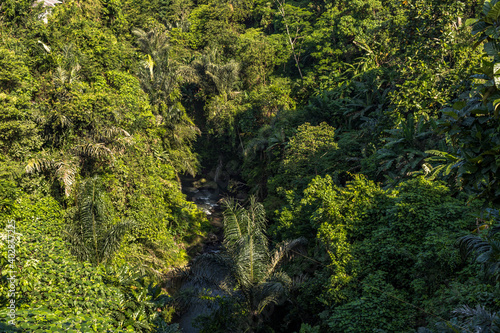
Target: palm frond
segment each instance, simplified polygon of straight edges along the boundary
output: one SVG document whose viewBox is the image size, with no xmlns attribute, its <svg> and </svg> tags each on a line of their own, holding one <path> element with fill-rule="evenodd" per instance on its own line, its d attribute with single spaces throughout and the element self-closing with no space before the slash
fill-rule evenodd
<svg viewBox="0 0 500 333">
<path fill-rule="evenodd" d="M 200 78 L 197 74 L 196 70 L 193 67 L 189 66 L 179 66 L 177 70 L 177 73 L 183 78 L 184 82 L 193 83 L 198 83 L 200 82 Z"/>
<path fill-rule="evenodd" d="M 259 235 L 247 234 L 237 243 L 232 255 L 234 256 L 235 266 L 237 278 L 239 285 L 245 288 L 265 280 L 267 276 L 267 265 L 269 258 L 269 253 L 267 239 L 263 234 Z"/>
<path fill-rule="evenodd" d="M 476 253 L 477 255 L 481 255 L 489 251 L 490 251 L 491 247 L 489 243 L 484 239 L 478 236 L 472 235 L 468 235 L 463 237 L 459 240 L 458 244 L 462 253 L 464 257 L 470 256 L 472 253 Z"/>
<path fill-rule="evenodd" d="M 100 240 L 99 249 L 99 255 L 100 261 L 107 261 L 111 259 L 113 255 L 119 248 L 122 240 L 126 233 L 133 229 L 137 224 L 132 220 L 126 220 L 113 225 L 110 227 Z"/>
<path fill-rule="evenodd" d="M 500 242 L 496 237 L 496 235 L 500 229 L 498 225 L 489 230 L 488 234 L 485 238 L 474 235 L 467 235 L 458 240 L 458 244 L 463 257 L 466 257 L 474 254 L 476 262 L 481 263 L 488 274 L 496 280 L 500 280 Z"/>
<path fill-rule="evenodd" d="M 101 140 L 106 139 L 111 139 L 122 135 L 126 137 L 130 137 L 131 136 L 127 131 L 122 128 L 113 126 L 103 129 L 105 130 L 101 133 L 100 138 Z"/>
<path fill-rule="evenodd" d="M 212 63 L 207 64 L 205 72 L 208 77 L 211 78 L 214 83 L 219 94 L 229 94 L 234 87 L 236 83 L 239 78 L 240 64 L 233 60 L 230 61 L 230 62 L 224 65 L 220 65 Z"/>
<path fill-rule="evenodd" d="M 91 254 L 88 247 L 86 243 L 86 238 L 82 237 L 80 228 L 70 224 L 64 232 L 70 252 L 79 260 L 83 261 L 87 261 L 91 259 Z"/>
<path fill-rule="evenodd" d="M 107 147 L 102 143 L 94 143 L 90 142 L 90 143 L 79 145 L 74 148 L 76 154 L 79 155 L 89 157 L 96 159 L 99 159 L 106 158 L 109 156 L 113 156 L 113 154 L 112 150 Z"/>
<path fill-rule="evenodd" d="M 79 191 L 76 195 L 76 206 L 67 227 L 67 234 L 71 252 L 81 260 L 87 260 L 95 264 L 98 264 L 111 258 L 115 251 L 118 250 L 120 243 L 125 233 L 135 225 L 132 221 L 128 220 L 114 224 L 113 221 L 113 214 L 106 198 L 98 177 L 93 177 L 84 181 L 79 187 Z"/>
<path fill-rule="evenodd" d="M 42 172 L 49 172 L 53 174 L 56 178 L 61 183 L 64 190 L 66 196 L 70 195 L 72 187 L 75 181 L 75 177 L 77 172 L 77 167 L 72 160 L 59 161 L 57 162 L 52 159 L 44 158 L 36 158 L 29 160 L 25 168 L 27 173 Z"/>
<path fill-rule="evenodd" d="M 159 57 L 168 53 L 169 46 L 168 41 L 168 36 L 164 33 L 157 29 L 153 29 L 148 32 L 146 32 L 138 28 L 133 28 L 132 33 L 137 37 L 138 37 L 137 41 L 141 49 L 144 53 L 149 54 L 155 58 Z"/>
<path fill-rule="evenodd" d="M 281 262 L 288 257 L 293 256 L 294 254 L 303 252 L 303 248 L 307 243 L 307 239 L 303 237 L 289 241 L 285 241 L 278 244 L 271 255 L 271 257 L 267 274 L 270 276 L 276 269 Z M 294 253 L 291 252 L 294 251 Z"/>
<path fill-rule="evenodd" d="M 58 66 L 53 76 L 53 79 L 56 86 L 60 86 L 65 84 L 68 80 L 68 78 L 69 76 L 67 71 L 60 66 Z"/>
<path fill-rule="evenodd" d="M 268 305 L 273 304 L 279 304 L 283 302 L 287 294 L 289 289 L 286 285 L 279 281 L 271 281 L 260 284 L 256 291 L 258 297 L 254 298 L 259 301 L 256 305 L 256 309 L 258 314 L 262 313 L 262 312 Z"/>
<path fill-rule="evenodd" d="M 477 304 L 476 308 L 472 308 L 467 305 L 464 305 L 460 307 L 453 311 L 453 313 L 465 318 L 465 323 L 472 329 L 476 332 L 485 332 L 489 331 L 494 332 L 498 332 L 499 317 L 498 314 L 499 313 L 487 311 L 483 306 Z"/>
<path fill-rule="evenodd" d="M 223 200 L 223 204 L 225 208 L 223 215 L 224 215 L 224 234 L 225 242 L 228 248 L 231 248 L 233 243 L 242 238 L 245 233 L 245 221 L 244 221 L 247 217 L 245 214 L 244 208 L 237 202 L 232 198 Z"/>
<path fill-rule="evenodd" d="M 77 166 L 70 161 L 64 161 L 56 163 L 55 164 L 56 169 L 55 174 L 57 178 L 63 185 L 64 191 L 67 198 L 71 193 L 72 188 L 75 181 L 75 177 L 77 172 Z"/>
<path fill-rule="evenodd" d="M 261 203 L 257 202 L 256 196 L 252 195 L 250 198 L 250 204 L 248 210 L 248 214 L 250 218 L 250 222 L 252 223 L 251 229 L 253 233 L 258 234 L 262 233 L 266 230 L 267 224 L 267 220 L 265 215 L 266 215 L 264 207 Z"/>
<path fill-rule="evenodd" d="M 26 172 L 26 173 L 43 172 L 47 171 L 51 171 L 54 166 L 55 162 L 53 160 L 45 158 L 34 158 L 30 160 L 29 160 L 25 168 Z"/>
<path fill-rule="evenodd" d="M 194 259 L 189 271 L 190 278 L 189 281 L 196 285 L 214 286 L 223 289 L 228 289 L 226 288 L 233 283 L 229 280 L 234 266 L 232 258 L 222 254 L 216 254 L 206 253 L 198 256 Z"/>
<path fill-rule="evenodd" d="M 426 150 L 425 153 L 436 156 L 444 158 L 449 161 L 452 162 L 458 162 L 459 160 L 459 158 L 449 153 L 441 151 L 435 150 Z"/>
</svg>

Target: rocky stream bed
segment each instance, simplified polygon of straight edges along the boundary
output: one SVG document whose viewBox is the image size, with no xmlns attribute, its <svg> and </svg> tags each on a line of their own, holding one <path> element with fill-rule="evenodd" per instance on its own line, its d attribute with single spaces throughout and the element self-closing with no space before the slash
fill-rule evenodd
<svg viewBox="0 0 500 333">
<path fill-rule="evenodd" d="M 182 190 L 188 200 L 194 203 L 206 214 L 208 219 L 213 227 L 213 232 L 209 233 L 203 244 L 201 253 L 217 253 L 220 251 L 223 238 L 222 219 L 222 210 L 220 204 L 222 198 L 222 194 L 218 184 L 212 181 L 208 181 L 203 178 L 181 177 Z M 196 333 L 199 331 L 192 325 L 195 318 L 201 314 L 209 313 L 210 310 L 202 303 L 194 303 L 181 315 L 178 322 L 181 328 L 184 333 Z M 189 280 L 180 288 L 193 288 Z M 199 286 L 194 288 L 200 288 Z"/>
</svg>

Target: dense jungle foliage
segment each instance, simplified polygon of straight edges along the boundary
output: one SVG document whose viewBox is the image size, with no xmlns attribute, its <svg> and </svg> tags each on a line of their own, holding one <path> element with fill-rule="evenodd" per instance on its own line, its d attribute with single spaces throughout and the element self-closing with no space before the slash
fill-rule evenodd
<svg viewBox="0 0 500 333">
<path fill-rule="evenodd" d="M 192 332 L 238 332 L 352 332 L 500 332 L 500 0 L 148 0 L 62 0 L 51 7 L 48 1 L 0 0 L 0 332 Z M 224 240 L 220 251 L 201 253 L 202 244 L 214 230 L 206 215 L 182 191 L 181 179 L 187 175 L 202 177 L 222 194 Z M 206 308 L 186 327 L 182 321 L 194 308 L 195 303 Z M 15 300 L 16 316 L 13 322 L 8 307 Z M 15 294 L 10 292 L 13 266 L 15 270 Z"/>
</svg>

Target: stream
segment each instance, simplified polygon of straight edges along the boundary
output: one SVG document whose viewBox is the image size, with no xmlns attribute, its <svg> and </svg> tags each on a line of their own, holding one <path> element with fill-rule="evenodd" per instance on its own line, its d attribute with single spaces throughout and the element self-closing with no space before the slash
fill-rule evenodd
<svg viewBox="0 0 500 333">
<path fill-rule="evenodd" d="M 195 203 L 199 209 L 205 213 L 210 223 L 214 228 L 214 233 L 209 234 L 204 243 L 201 253 L 216 253 L 220 251 L 220 247 L 223 239 L 222 220 L 222 208 L 219 203 L 222 198 L 221 192 L 218 187 L 214 182 L 207 181 L 203 182 L 204 178 L 181 177 L 182 191 L 186 196 L 188 201 Z"/>
<path fill-rule="evenodd" d="M 204 178 L 199 179 L 190 177 L 182 177 L 181 180 L 182 188 L 182 192 L 187 196 L 187 200 L 193 202 L 203 211 L 209 216 L 213 214 L 219 206 L 218 202 L 220 199 L 220 191 L 217 185 L 213 182 L 207 181 L 203 182 Z"/>
<path fill-rule="evenodd" d="M 203 178 L 181 177 L 182 191 L 186 196 L 188 201 L 195 203 L 199 209 L 203 211 L 214 228 L 214 232 L 207 235 L 207 239 L 204 242 L 201 254 L 206 253 L 219 253 L 223 239 L 222 218 L 222 209 L 219 202 L 222 197 L 221 192 L 218 186 L 215 182 L 207 181 Z M 208 314 L 210 310 L 203 304 L 192 304 L 180 317 L 178 322 L 183 333 L 198 333 L 198 329 L 194 328 L 192 324 L 195 318 L 202 314 Z M 189 281 L 180 288 L 183 289 L 192 287 Z"/>
</svg>

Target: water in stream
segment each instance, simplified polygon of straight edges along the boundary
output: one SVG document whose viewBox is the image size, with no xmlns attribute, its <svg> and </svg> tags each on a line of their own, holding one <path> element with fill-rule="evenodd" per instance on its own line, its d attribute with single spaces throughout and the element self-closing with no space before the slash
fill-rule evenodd
<svg viewBox="0 0 500 333">
<path fill-rule="evenodd" d="M 221 198 L 221 194 L 219 189 L 216 184 L 212 182 L 200 181 L 201 179 L 186 177 L 182 177 L 181 181 L 183 193 L 187 196 L 187 200 L 194 202 L 200 210 L 204 211 L 211 224 L 214 226 L 214 232 L 206 240 L 203 247 L 202 253 L 219 253 L 223 237 L 222 226 L 222 211 L 219 202 Z M 179 325 L 184 333 L 196 333 L 199 331 L 192 326 L 194 319 L 201 314 L 206 314 L 211 312 L 205 307 L 207 305 L 201 304 L 193 304 L 183 313 L 179 319 Z M 180 288 L 191 288 L 193 287 L 189 281 Z M 214 291 L 214 295 L 219 293 Z"/>
<path fill-rule="evenodd" d="M 213 214 L 215 210 L 219 205 L 218 203 L 221 198 L 220 195 L 220 191 L 215 183 L 211 182 L 203 182 L 196 178 L 188 177 L 182 177 L 181 180 L 182 188 L 182 192 L 187 195 L 187 200 L 194 202 L 197 206 L 209 216 Z"/>
</svg>

